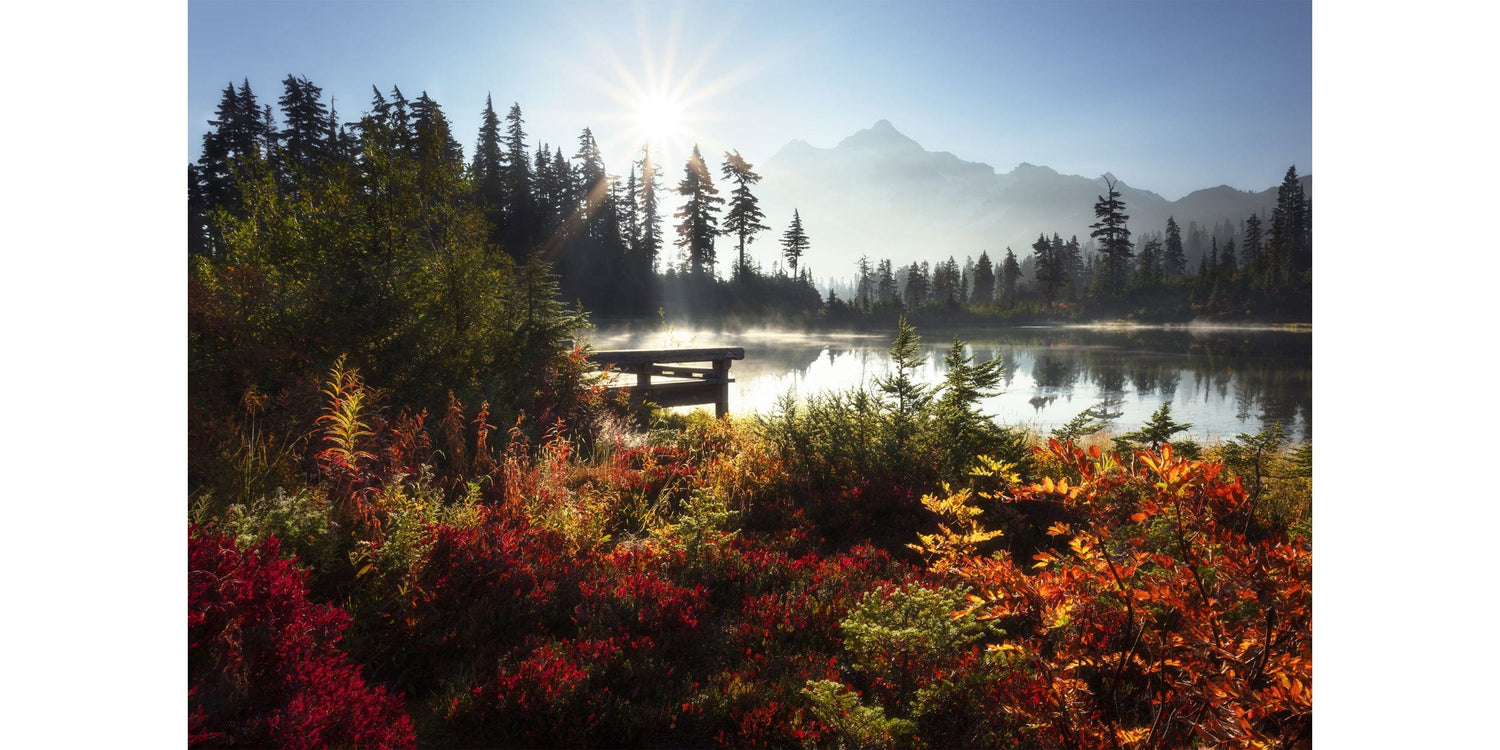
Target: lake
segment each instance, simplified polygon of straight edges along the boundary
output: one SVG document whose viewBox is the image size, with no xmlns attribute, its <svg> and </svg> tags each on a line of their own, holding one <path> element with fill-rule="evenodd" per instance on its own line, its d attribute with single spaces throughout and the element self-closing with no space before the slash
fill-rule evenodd
<svg viewBox="0 0 1500 750">
<path fill-rule="evenodd" d="M 977 361 L 1000 359 L 1003 366 L 1002 392 L 981 402 L 984 410 L 1003 424 L 1030 428 L 1042 434 L 1069 421 L 1084 409 L 1107 400 L 1121 416 L 1111 424 L 1115 433 L 1136 429 L 1164 402 L 1171 402 L 1174 420 L 1193 424 L 1188 436 L 1207 441 L 1226 439 L 1280 422 L 1293 440 L 1311 441 L 1312 339 L 1311 331 L 1245 327 L 1201 327 L 1038 326 L 919 332 L 927 362 L 915 375 L 924 382 L 939 383 L 947 371 L 942 362 L 957 334 Z M 790 393 L 800 396 L 870 384 L 890 370 L 889 348 L 894 334 L 673 331 L 646 333 L 599 330 L 584 338 L 597 349 L 669 348 L 743 346 L 746 360 L 733 362 L 730 413 L 771 412 L 781 396 Z"/>
</svg>

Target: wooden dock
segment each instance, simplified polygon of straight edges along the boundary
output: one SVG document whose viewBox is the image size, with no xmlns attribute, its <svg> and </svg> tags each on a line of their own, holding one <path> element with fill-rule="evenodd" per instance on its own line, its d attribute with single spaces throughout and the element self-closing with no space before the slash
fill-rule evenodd
<svg viewBox="0 0 1500 750">
<path fill-rule="evenodd" d="M 731 361 L 744 359 L 744 349 L 740 347 L 652 350 L 615 350 L 597 351 L 589 355 L 589 360 L 600 365 L 612 366 L 615 372 L 636 374 L 635 385 L 617 386 L 629 390 L 631 406 L 638 407 L 646 401 L 664 407 L 714 403 L 716 418 L 728 414 L 728 389 L 733 380 L 729 375 Z M 671 379 L 666 382 L 653 382 L 653 377 Z"/>
</svg>

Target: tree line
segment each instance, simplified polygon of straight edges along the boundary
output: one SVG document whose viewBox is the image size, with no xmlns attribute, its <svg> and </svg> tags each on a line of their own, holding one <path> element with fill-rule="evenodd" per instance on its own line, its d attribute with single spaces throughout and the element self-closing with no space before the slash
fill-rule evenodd
<svg viewBox="0 0 1500 750">
<path fill-rule="evenodd" d="M 1310 313 L 1312 242 L 1312 206 L 1292 165 L 1286 173 L 1268 222 L 1255 212 L 1235 226 L 1229 219 L 1209 229 L 1190 221 L 1186 235 L 1174 217 L 1169 217 L 1163 231 L 1139 233 L 1133 242 L 1127 207 L 1110 179 L 1094 206 L 1096 221 L 1087 241 L 1041 232 L 1023 259 L 1007 246 L 1004 256 L 992 259 L 986 250 L 976 258 L 921 261 L 899 268 L 889 259 L 859 258 L 851 279 L 829 282 L 828 307 L 845 320 L 889 316 L 892 312 L 963 313 L 978 315 L 1085 315 L 1124 312 L 1150 317 L 1260 317 L 1305 320 Z"/>
<path fill-rule="evenodd" d="M 748 259 L 747 249 L 768 226 L 752 188 L 761 178 L 737 151 L 726 152 L 718 176 L 728 192 L 725 198 L 696 145 L 679 182 L 669 186 L 649 147 L 643 147 L 623 178 L 608 171 L 593 132 L 585 126 L 570 158 L 559 145 L 529 141 L 520 107 L 514 103 L 502 119 L 487 95 L 472 156 L 467 160 L 440 105 L 424 92 L 412 101 L 396 86 L 385 94 L 373 86 L 370 107 L 358 121 L 343 123 L 318 86 L 304 77 L 287 76 L 279 100 L 280 124 L 270 104 L 259 101 L 248 80 L 225 86 L 197 163 L 189 166 L 189 250 L 194 256 L 222 260 L 228 251 L 224 228 L 252 217 L 246 193 L 263 186 L 288 199 L 339 185 L 361 198 L 391 201 L 397 192 L 372 190 L 371 176 L 397 159 L 410 160 L 426 193 L 420 200 L 429 208 L 440 197 L 478 222 L 483 254 L 507 254 L 515 264 L 536 257 L 558 275 L 562 296 L 600 317 L 639 317 L 653 314 L 664 302 L 722 308 L 727 283 L 744 307 L 772 309 L 816 308 L 818 298 L 802 260 L 811 244 L 795 211 L 781 241 L 783 262 L 769 274 Z M 736 245 L 727 281 L 719 280 L 718 242 L 725 238 Z M 663 190 L 677 192 L 684 202 L 671 217 L 664 215 Z M 669 238 L 677 255 L 665 258 Z"/>
<path fill-rule="evenodd" d="M 1008 318 L 1125 315 L 1150 318 L 1253 317 L 1306 320 L 1311 311 L 1311 208 L 1293 167 L 1289 169 L 1270 217 L 1251 214 L 1238 224 L 1182 228 L 1170 217 L 1163 230 L 1132 233 L 1124 202 L 1111 180 L 1094 206 L 1096 222 L 1086 240 L 1041 232 L 1024 258 L 1007 246 L 1003 256 L 914 262 L 904 267 L 862 256 L 852 280 L 828 282 L 822 298 L 805 261 L 811 243 L 796 209 L 779 241 L 778 261 L 766 270 L 746 252 L 770 227 L 753 189 L 761 177 L 737 151 L 727 151 L 716 176 L 696 145 L 673 185 L 645 146 L 624 177 L 609 173 L 592 130 L 584 127 L 571 158 L 558 146 L 529 140 L 518 103 L 501 118 L 487 95 L 472 155 L 467 160 L 440 105 L 423 92 L 412 101 L 395 86 L 385 94 L 373 86 L 369 108 L 357 121 L 343 122 L 315 83 L 289 74 L 279 100 L 280 124 L 270 104 L 260 102 L 247 80 L 225 86 L 197 163 L 189 165 L 189 246 L 191 254 L 222 265 L 230 244 L 225 231 L 253 220 L 257 200 L 304 201 L 333 189 L 348 201 L 368 201 L 373 223 L 396 221 L 335 262 L 399 267 L 393 240 L 417 228 L 450 233 L 460 220 L 474 224 L 473 255 L 490 264 L 506 255 L 515 266 L 535 262 L 556 275 L 560 298 L 601 318 L 645 318 L 661 309 L 706 316 L 783 317 L 837 324 L 882 323 L 902 312 Z M 400 206 L 402 190 L 379 181 L 398 162 L 409 163 L 416 206 Z M 369 267 L 338 280 L 347 287 L 332 294 L 370 294 Z M 663 191 L 676 192 L 682 204 L 666 217 Z M 722 264 L 718 250 L 727 239 L 734 253 Z"/>
</svg>

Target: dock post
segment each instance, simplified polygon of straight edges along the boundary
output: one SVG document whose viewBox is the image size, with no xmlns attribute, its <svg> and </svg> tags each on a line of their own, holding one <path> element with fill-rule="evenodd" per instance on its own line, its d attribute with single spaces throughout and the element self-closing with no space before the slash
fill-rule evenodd
<svg viewBox="0 0 1500 750">
<path fill-rule="evenodd" d="M 728 372 L 732 360 L 726 358 L 715 360 L 713 364 L 714 378 L 720 383 L 715 407 L 716 413 L 716 419 L 722 419 L 728 412 L 729 381 Z"/>
</svg>

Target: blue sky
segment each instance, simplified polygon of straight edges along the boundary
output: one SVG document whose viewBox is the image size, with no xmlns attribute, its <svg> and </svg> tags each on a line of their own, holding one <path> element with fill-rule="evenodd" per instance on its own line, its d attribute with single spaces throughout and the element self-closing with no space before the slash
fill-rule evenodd
<svg viewBox="0 0 1500 750">
<path fill-rule="evenodd" d="M 610 171 L 623 172 L 640 139 L 636 110 L 642 92 L 658 88 L 676 93 L 685 133 L 672 147 L 658 146 L 663 164 L 679 165 L 691 141 L 713 156 L 733 148 L 756 164 L 794 138 L 825 148 L 883 118 L 931 150 L 942 150 L 1007 171 L 1023 160 L 1090 177 L 1106 172 L 1170 198 L 1219 183 L 1256 191 L 1278 184 L 1288 165 L 1312 173 L 1312 9 L 1308 1 L 1178 2 L 635 2 L 217 2 L 194 0 L 188 3 L 188 159 L 194 159 L 225 84 L 248 77 L 260 100 L 275 102 L 286 74 L 306 76 L 335 98 L 342 119 L 354 120 L 369 107 L 372 83 L 387 93 L 394 84 L 412 99 L 424 90 L 444 107 L 466 152 L 472 149 L 486 92 L 500 110 L 519 102 L 530 137 L 574 152 L 579 131 L 589 126 L 602 144 Z"/>
</svg>

